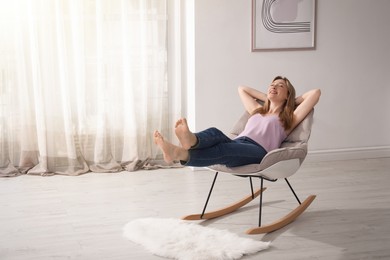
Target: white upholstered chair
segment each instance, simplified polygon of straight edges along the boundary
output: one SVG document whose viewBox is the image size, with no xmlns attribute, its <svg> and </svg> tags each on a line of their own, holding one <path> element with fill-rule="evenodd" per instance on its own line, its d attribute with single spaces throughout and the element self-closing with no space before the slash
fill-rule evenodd
<svg viewBox="0 0 390 260">
<path fill-rule="evenodd" d="M 259 223 L 257 227 L 247 230 L 246 234 L 256 234 L 272 232 L 285 226 L 295 220 L 299 215 L 303 213 L 315 198 L 315 195 L 311 195 L 301 202 L 287 179 L 289 177 L 297 172 L 306 157 L 308 149 L 308 141 L 310 136 L 314 110 L 312 110 L 300 124 L 292 131 L 279 148 L 269 152 L 259 164 L 253 164 L 230 168 L 223 165 L 215 165 L 207 168 L 216 173 L 205 204 L 201 214 L 188 215 L 182 218 L 186 220 L 191 220 L 212 219 L 232 212 L 245 205 L 260 195 L 259 210 Z M 262 186 L 264 180 L 271 181 L 275 181 L 284 178 L 299 204 L 295 209 L 285 216 L 270 224 L 262 225 L 261 221 L 263 193 L 266 188 Z M 215 183 L 219 173 L 228 173 L 236 176 L 249 178 L 251 187 L 251 194 L 231 205 L 211 212 L 205 212 Z M 239 120 L 233 128 L 231 132 L 231 138 L 237 136 L 244 128 L 249 116 L 246 112 Z M 252 178 L 259 178 L 261 182 L 260 189 L 254 192 L 253 187 Z"/>
</svg>

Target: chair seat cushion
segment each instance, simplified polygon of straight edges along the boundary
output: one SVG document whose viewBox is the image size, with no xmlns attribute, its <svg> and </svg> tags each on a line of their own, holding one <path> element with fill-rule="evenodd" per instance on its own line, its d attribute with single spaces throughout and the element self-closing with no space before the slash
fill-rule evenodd
<svg viewBox="0 0 390 260">
<path fill-rule="evenodd" d="M 215 165 L 207 167 L 215 171 L 231 173 L 238 175 L 243 174 L 256 173 L 258 172 L 260 177 L 262 171 L 267 168 L 276 163 L 283 160 L 299 159 L 302 163 L 307 153 L 307 144 L 302 144 L 297 147 L 287 147 L 276 149 L 268 153 L 263 159 L 260 164 L 252 164 L 235 167 L 228 167 L 224 165 Z"/>
</svg>

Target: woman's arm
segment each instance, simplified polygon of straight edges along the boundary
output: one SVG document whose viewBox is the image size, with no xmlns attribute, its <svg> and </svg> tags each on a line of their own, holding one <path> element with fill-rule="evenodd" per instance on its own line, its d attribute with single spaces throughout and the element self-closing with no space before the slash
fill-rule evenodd
<svg viewBox="0 0 390 260">
<path fill-rule="evenodd" d="M 258 100 L 265 101 L 267 100 L 267 96 L 266 94 L 262 92 L 247 86 L 239 86 L 238 88 L 238 92 L 241 100 L 246 110 L 249 114 L 252 114 L 254 110 L 255 110 L 261 107 L 261 105 L 256 101 Z"/>
<path fill-rule="evenodd" d="M 293 125 L 290 131 L 290 132 L 305 118 L 318 102 L 321 95 L 321 90 L 319 89 L 313 89 L 296 98 L 295 102 L 297 106 L 295 110 L 294 111 L 294 120 Z"/>
</svg>

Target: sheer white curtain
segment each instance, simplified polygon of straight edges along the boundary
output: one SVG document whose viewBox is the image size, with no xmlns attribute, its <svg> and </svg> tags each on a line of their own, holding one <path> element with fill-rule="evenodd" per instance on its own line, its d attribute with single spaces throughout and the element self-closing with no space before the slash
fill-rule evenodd
<svg viewBox="0 0 390 260">
<path fill-rule="evenodd" d="M 167 15 L 166 0 L 0 0 L 0 28 L 2 32 L 0 43 L 0 175 L 9 176 L 22 173 L 37 174 L 55 174 L 78 175 L 89 171 L 100 172 L 111 172 L 123 170 L 134 170 L 141 167 L 157 154 L 151 133 L 156 129 L 168 131 L 167 52 Z"/>
</svg>

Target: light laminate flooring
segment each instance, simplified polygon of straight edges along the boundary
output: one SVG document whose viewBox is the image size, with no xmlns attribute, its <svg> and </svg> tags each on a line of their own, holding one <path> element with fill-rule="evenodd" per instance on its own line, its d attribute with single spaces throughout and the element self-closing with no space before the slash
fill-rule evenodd
<svg viewBox="0 0 390 260">
<path fill-rule="evenodd" d="M 0 259 L 14 260 L 79 259 L 139 259 L 154 260 L 163 258 L 153 255 L 138 245 L 123 238 L 122 229 L 125 224 L 134 219 L 147 217 L 176 218 L 193 213 L 200 213 L 214 175 L 206 170 L 193 171 L 187 168 L 118 173 L 90 173 L 75 177 L 63 176 L 41 177 L 25 175 L 13 178 L 0 178 Z M 263 235 L 246 235 L 245 230 L 257 225 L 258 217 L 258 199 L 230 215 L 218 219 L 198 222 L 202 225 L 231 231 L 241 236 L 263 241 L 271 241 L 272 245 L 269 249 L 256 254 L 243 257 L 242 259 L 344 259 L 390 259 L 390 158 L 324 162 L 305 162 L 300 171 L 289 179 L 301 200 L 312 193 L 318 195 L 312 205 L 296 221 L 284 228 L 275 232 Z M 265 182 L 267 189 L 264 194 L 263 223 L 270 222 L 286 214 L 298 204 L 283 179 L 273 183 Z M 209 209 L 214 209 L 227 205 L 250 193 L 249 180 L 225 174 L 220 174 L 210 201 Z"/>
</svg>

